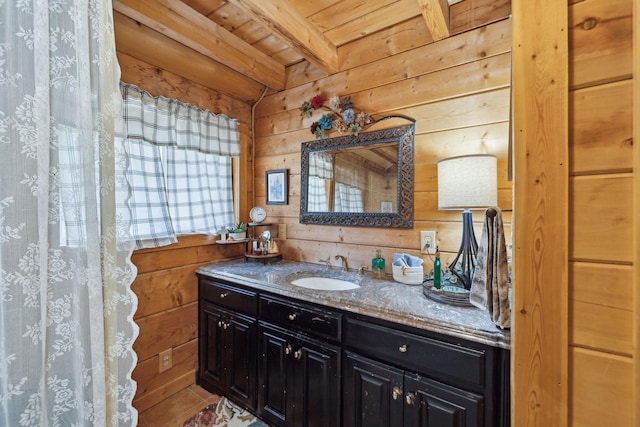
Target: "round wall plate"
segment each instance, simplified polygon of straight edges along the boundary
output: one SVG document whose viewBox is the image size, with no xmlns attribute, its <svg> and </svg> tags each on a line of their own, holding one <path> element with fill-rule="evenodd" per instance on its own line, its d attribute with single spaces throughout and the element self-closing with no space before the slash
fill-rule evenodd
<svg viewBox="0 0 640 427">
<path fill-rule="evenodd" d="M 254 206 L 250 211 L 249 216 L 253 223 L 261 223 L 266 217 L 266 212 L 264 208 L 260 206 Z"/>
</svg>

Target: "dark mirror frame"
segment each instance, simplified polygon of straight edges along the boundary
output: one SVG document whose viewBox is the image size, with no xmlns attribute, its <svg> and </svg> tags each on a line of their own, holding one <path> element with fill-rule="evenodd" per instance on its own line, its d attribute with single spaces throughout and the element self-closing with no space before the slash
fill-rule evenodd
<svg viewBox="0 0 640 427">
<path fill-rule="evenodd" d="M 414 158 L 415 124 L 360 133 L 356 136 L 348 135 L 305 142 L 301 143 L 301 178 L 300 223 L 305 224 L 394 228 L 413 228 L 414 206 Z M 361 146 L 365 147 L 387 142 L 398 142 L 398 178 L 396 206 L 398 207 L 395 213 L 370 213 L 308 212 L 309 156 L 312 152 L 350 148 Z"/>
</svg>

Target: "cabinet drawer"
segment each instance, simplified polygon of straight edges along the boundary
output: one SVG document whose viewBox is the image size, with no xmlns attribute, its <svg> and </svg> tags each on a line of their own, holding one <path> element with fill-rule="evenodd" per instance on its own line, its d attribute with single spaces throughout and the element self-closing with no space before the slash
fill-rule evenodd
<svg viewBox="0 0 640 427">
<path fill-rule="evenodd" d="M 485 386 L 485 351 L 468 347 L 452 344 L 434 339 L 352 319 L 347 319 L 346 324 L 345 340 L 347 345 L 356 351 L 396 364 L 402 368 L 409 369 L 438 378 L 460 380 L 470 384 L 481 386 Z"/>
<path fill-rule="evenodd" d="M 200 298 L 208 301 L 220 306 L 222 306 L 248 314 L 253 315 L 257 315 L 257 292 L 251 291 L 201 278 L 200 283 Z"/>
<path fill-rule="evenodd" d="M 266 296 L 260 296 L 260 319 L 289 328 L 309 333 L 321 337 L 337 341 L 341 340 L 341 314 L 304 304 L 300 304 L 281 300 Z"/>
</svg>

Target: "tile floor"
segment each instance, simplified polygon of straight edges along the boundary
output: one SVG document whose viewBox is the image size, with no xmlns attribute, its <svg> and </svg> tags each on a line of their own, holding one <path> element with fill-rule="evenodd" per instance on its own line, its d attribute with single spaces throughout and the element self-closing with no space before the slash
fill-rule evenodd
<svg viewBox="0 0 640 427">
<path fill-rule="evenodd" d="M 138 427 L 176 427 L 198 412 L 209 404 L 219 400 L 218 396 L 210 393 L 195 384 L 185 389 L 184 389 L 154 406 L 139 414 Z"/>
</svg>

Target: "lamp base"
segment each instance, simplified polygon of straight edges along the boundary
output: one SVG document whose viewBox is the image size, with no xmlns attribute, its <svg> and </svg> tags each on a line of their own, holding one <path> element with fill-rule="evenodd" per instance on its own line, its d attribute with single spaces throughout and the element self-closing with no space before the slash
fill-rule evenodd
<svg viewBox="0 0 640 427">
<path fill-rule="evenodd" d="M 463 233 L 460 248 L 456 257 L 449 266 L 449 270 L 461 281 L 465 289 L 470 290 L 476 265 L 478 246 L 474 231 L 472 219 L 472 214 L 469 209 L 465 209 L 462 214 L 463 218 Z M 457 267 L 459 261 L 461 264 L 461 273 Z"/>
</svg>

